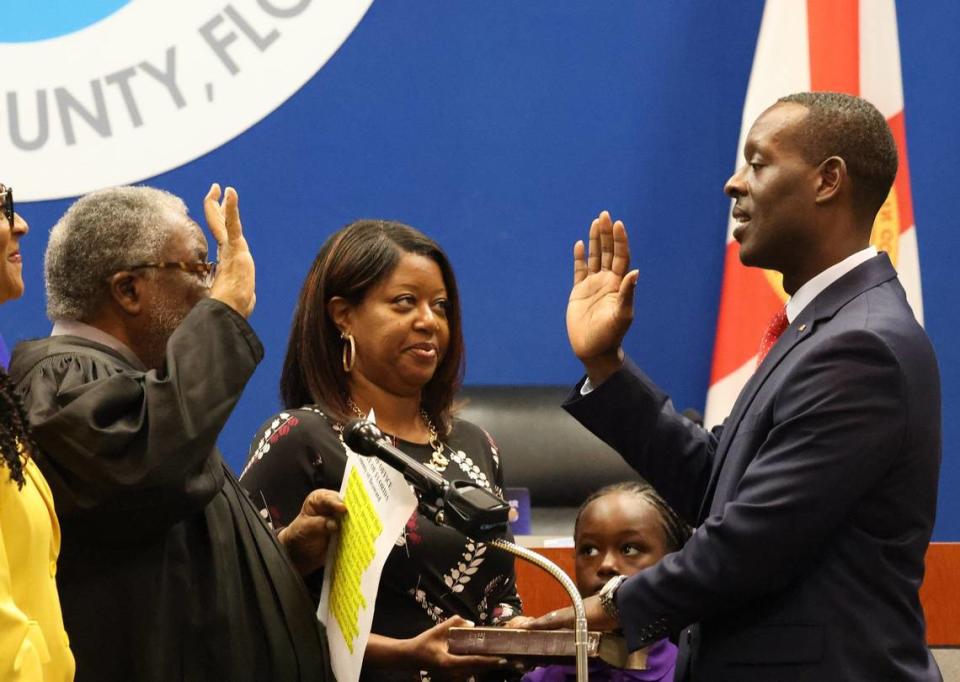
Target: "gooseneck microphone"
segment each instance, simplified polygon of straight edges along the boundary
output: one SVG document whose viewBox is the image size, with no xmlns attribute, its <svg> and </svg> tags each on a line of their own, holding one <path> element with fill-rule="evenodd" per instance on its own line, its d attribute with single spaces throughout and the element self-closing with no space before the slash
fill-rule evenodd
<svg viewBox="0 0 960 682">
<path fill-rule="evenodd" d="M 419 491 L 425 494 L 442 496 L 447 481 L 441 475 L 418 462 L 394 446 L 384 435 L 375 423 L 364 419 L 355 419 L 347 424 L 343 432 L 344 442 L 355 452 L 365 456 L 376 457 L 403 474 L 405 478 Z"/>
<path fill-rule="evenodd" d="M 530 550 L 503 539 L 507 529 L 510 506 L 488 490 L 465 480 L 449 481 L 393 446 L 376 425 L 364 419 L 356 419 L 347 424 L 343 432 L 344 441 L 349 448 L 360 455 L 375 457 L 401 472 L 406 480 L 415 488 L 420 512 L 438 524 L 454 528 L 472 539 L 487 542 L 492 546 L 520 557 L 547 571 L 562 585 L 574 604 L 575 617 L 576 679 L 580 682 L 588 682 L 588 641 L 586 616 L 582 600 L 572 579 L 554 563 Z"/>
<path fill-rule="evenodd" d="M 488 490 L 465 480 L 448 481 L 443 476 L 417 461 L 394 446 L 374 423 L 364 419 L 354 419 L 344 427 L 343 434 L 344 441 L 349 448 L 360 455 L 375 457 L 400 472 L 414 488 L 418 498 L 418 507 L 423 514 L 439 525 L 447 525 L 476 540 L 485 540 L 506 534 L 510 508 L 508 504 Z"/>
</svg>

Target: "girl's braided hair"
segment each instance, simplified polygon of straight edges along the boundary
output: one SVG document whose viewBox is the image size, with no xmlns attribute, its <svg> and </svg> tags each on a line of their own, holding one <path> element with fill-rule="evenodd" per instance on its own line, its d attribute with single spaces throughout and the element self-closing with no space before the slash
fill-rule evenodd
<svg viewBox="0 0 960 682">
<path fill-rule="evenodd" d="M 609 485 L 602 488 L 591 495 L 586 499 L 577 512 L 574 530 L 575 535 L 583 511 L 594 501 L 609 494 L 618 493 L 626 493 L 633 494 L 653 507 L 659 517 L 663 529 L 668 551 L 672 552 L 679 551 L 690 537 L 692 533 L 692 529 L 669 505 L 650 484 L 642 481 L 629 481 Z"/>
<path fill-rule="evenodd" d="M 17 483 L 18 489 L 22 489 L 25 481 L 23 471 L 24 457 L 39 451 L 31 435 L 27 423 L 26 415 L 21 401 L 15 392 L 13 383 L 6 372 L 0 367 L 0 454 L 9 471 L 10 479 Z"/>
</svg>

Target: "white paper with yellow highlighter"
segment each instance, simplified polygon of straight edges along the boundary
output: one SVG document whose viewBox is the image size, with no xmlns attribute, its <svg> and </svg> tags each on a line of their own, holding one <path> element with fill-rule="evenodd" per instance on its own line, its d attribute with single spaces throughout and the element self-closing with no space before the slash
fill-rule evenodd
<svg viewBox="0 0 960 682">
<path fill-rule="evenodd" d="M 333 671 L 338 682 L 357 682 L 370 632 L 380 577 L 386 560 L 417 504 L 416 497 L 401 473 L 374 458 L 361 456 L 349 451 L 340 492 L 348 510 L 341 523 L 341 529 L 329 548 L 317 617 L 326 625 Z M 372 410 L 367 419 L 375 421 Z"/>
</svg>

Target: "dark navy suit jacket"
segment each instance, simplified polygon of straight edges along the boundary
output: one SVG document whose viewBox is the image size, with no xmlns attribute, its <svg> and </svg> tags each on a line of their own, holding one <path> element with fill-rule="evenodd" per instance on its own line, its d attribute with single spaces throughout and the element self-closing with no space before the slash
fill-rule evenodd
<svg viewBox="0 0 960 682">
<path fill-rule="evenodd" d="M 585 397 L 576 390 L 564 406 L 573 416 L 622 454 L 697 530 L 684 548 L 625 582 L 616 596 L 630 648 L 678 631 L 688 679 L 787 682 L 794 680 L 940 680 L 940 673 L 925 643 L 925 623 L 918 595 L 935 515 L 941 446 L 939 374 L 932 346 L 913 316 L 890 260 L 882 253 L 850 271 L 818 295 L 790 325 L 738 397 L 730 417 L 710 432 L 679 416 L 666 395 L 631 362 Z"/>
</svg>

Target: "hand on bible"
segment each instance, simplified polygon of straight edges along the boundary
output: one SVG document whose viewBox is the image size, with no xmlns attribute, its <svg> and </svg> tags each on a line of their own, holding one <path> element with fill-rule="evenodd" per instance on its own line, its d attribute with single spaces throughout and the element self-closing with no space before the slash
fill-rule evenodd
<svg viewBox="0 0 960 682">
<path fill-rule="evenodd" d="M 522 628 L 534 630 L 573 629 L 575 625 L 575 615 L 573 607 L 565 607 L 551 612 L 523 624 Z M 602 607 L 598 596 L 591 596 L 583 600 L 588 628 L 590 630 L 605 632 L 620 628 L 620 622 L 610 617 Z"/>
<path fill-rule="evenodd" d="M 639 271 L 629 271 L 630 258 L 628 238 L 622 222 L 613 223 L 608 212 L 604 211 L 591 224 L 589 235 L 589 251 L 586 255 L 583 241 L 578 241 L 574 247 L 574 284 L 570 294 L 566 316 L 567 330 L 572 349 L 584 365 L 593 385 L 598 385 L 622 365 L 620 345 L 633 319 L 633 299 Z"/>
<path fill-rule="evenodd" d="M 301 575 L 309 575 L 324 565 L 331 535 L 339 531 L 339 520 L 348 510 L 338 493 L 332 490 L 318 489 L 313 491 L 307 496 L 297 517 L 278 533 L 278 539 L 285 547 L 295 567 Z"/>
<path fill-rule="evenodd" d="M 521 615 L 513 617 L 509 620 L 502 623 L 501 627 L 512 629 L 527 629 L 529 624 L 536 620 L 536 618 L 528 616 Z"/>
<path fill-rule="evenodd" d="M 408 641 L 412 655 L 412 659 L 418 667 L 431 672 L 431 679 L 440 680 L 468 680 L 477 670 L 511 667 L 511 663 L 503 657 L 474 655 L 455 655 L 448 652 L 447 637 L 451 627 L 469 627 L 473 624 L 462 617 L 454 616 L 442 622 Z"/>
<path fill-rule="evenodd" d="M 207 224 L 218 244 L 217 253 L 218 264 L 214 281 L 210 291 L 210 297 L 226 304 L 245 317 L 251 314 L 255 305 L 255 271 L 254 262 L 243 234 L 239 213 L 237 192 L 231 187 L 227 187 L 222 204 L 220 201 L 221 191 L 219 184 L 213 183 L 204 200 L 204 211 Z"/>
</svg>

